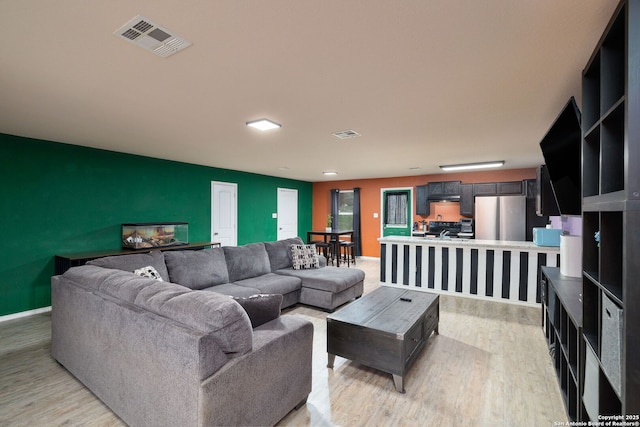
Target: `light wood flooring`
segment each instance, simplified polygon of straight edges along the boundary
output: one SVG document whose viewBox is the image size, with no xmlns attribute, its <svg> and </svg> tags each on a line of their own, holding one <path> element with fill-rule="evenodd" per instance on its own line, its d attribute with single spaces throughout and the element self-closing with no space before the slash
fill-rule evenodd
<svg viewBox="0 0 640 427">
<path fill-rule="evenodd" d="M 314 324 L 313 389 L 306 406 L 287 415 L 278 425 L 291 426 L 550 426 L 567 420 L 557 381 L 540 324 L 540 309 L 451 296 L 440 296 L 440 335 L 433 335 L 405 378 L 406 394 L 396 393 L 391 376 L 337 356 L 334 369 L 326 368 L 326 313 L 304 306 L 297 306 L 283 312 L 309 319 Z M 39 314 L 29 317 L 0 323 L 0 426 L 123 426 L 123 422 L 50 356 L 50 314 Z M 366 271 L 365 294 L 379 286 L 379 265 L 376 259 L 361 259 L 356 266 Z"/>
</svg>

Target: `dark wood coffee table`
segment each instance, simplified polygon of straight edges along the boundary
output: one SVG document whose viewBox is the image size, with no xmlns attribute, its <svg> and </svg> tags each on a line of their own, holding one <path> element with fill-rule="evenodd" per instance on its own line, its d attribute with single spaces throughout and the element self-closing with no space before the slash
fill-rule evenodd
<svg viewBox="0 0 640 427">
<path fill-rule="evenodd" d="M 392 374 L 396 390 L 404 394 L 404 375 L 415 360 L 427 341 L 432 332 L 438 333 L 439 309 L 439 295 L 430 293 L 383 286 L 327 316 L 327 337 L 328 367 L 332 369 L 336 355 L 355 361 L 367 366 Z"/>
</svg>

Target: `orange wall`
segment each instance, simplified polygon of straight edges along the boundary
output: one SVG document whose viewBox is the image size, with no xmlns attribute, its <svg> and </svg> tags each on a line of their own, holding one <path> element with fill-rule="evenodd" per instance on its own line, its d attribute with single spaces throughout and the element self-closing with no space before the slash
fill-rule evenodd
<svg viewBox="0 0 640 427">
<path fill-rule="evenodd" d="M 330 190 L 336 188 L 340 190 L 349 190 L 357 187 L 361 187 L 361 212 L 362 256 L 379 257 L 379 244 L 377 240 L 380 236 L 381 197 L 381 188 L 412 187 L 414 200 L 413 204 L 415 213 L 415 187 L 430 182 L 459 180 L 463 183 L 497 182 L 518 181 L 525 179 L 536 179 L 536 168 L 529 169 L 515 169 L 507 170 L 440 174 L 387 178 L 322 182 L 313 183 L 313 198 L 312 202 L 313 210 L 312 225 L 314 229 L 324 229 L 326 225 L 326 219 L 330 211 Z M 415 215 L 413 221 L 429 220 L 435 220 L 438 214 L 442 215 L 442 220 L 449 221 L 458 221 L 461 217 L 459 211 L 459 203 L 432 202 L 429 218 Z M 374 213 L 378 213 L 378 218 L 374 218 Z"/>
</svg>

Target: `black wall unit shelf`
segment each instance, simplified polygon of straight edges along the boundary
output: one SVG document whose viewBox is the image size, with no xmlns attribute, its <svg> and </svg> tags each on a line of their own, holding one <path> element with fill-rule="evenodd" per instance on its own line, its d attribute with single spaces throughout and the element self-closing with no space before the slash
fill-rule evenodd
<svg viewBox="0 0 640 427">
<path fill-rule="evenodd" d="M 640 288 L 638 284 L 640 270 L 640 166 L 640 72 L 640 0 L 624 0 L 620 4 L 583 72 L 582 96 L 583 224 L 583 332 L 586 353 L 594 357 L 592 369 L 587 362 L 583 403 L 585 420 L 597 421 L 597 415 L 640 415 Z"/>
<path fill-rule="evenodd" d="M 582 403 L 584 360 L 584 342 L 582 338 L 583 316 L 582 297 L 582 281 L 578 278 L 563 276 L 559 268 L 551 267 L 542 267 L 541 283 L 542 309 L 542 323 L 559 383 L 568 416 L 573 421 L 582 420 L 585 410 Z"/>
</svg>

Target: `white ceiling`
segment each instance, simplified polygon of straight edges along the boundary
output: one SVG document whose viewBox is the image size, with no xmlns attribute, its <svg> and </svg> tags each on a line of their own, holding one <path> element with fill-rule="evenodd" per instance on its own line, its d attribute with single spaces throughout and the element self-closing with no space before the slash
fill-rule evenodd
<svg viewBox="0 0 640 427">
<path fill-rule="evenodd" d="M 615 0 L 252 0 L 166 1 L 0 0 L 0 132 L 210 166 L 311 181 L 416 175 L 439 173 L 438 165 L 506 159 L 505 168 L 533 167 L 543 162 L 538 143 L 571 95 L 580 102 L 581 73 L 617 4 Z M 191 41 L 194 45 L 166 59 L 156 56 L 115 36 L 113 32 L 139 14 Z M 264 116 L 282 124 L 282 129 L 262 132 L 246 127 L 245 122 Z M 363 136 L 348 140 L 337 139 L 332 132 L 353 129 Z M 338 170 L 336 177 L 323 177 L 323 170 Z"/>
</svg>

